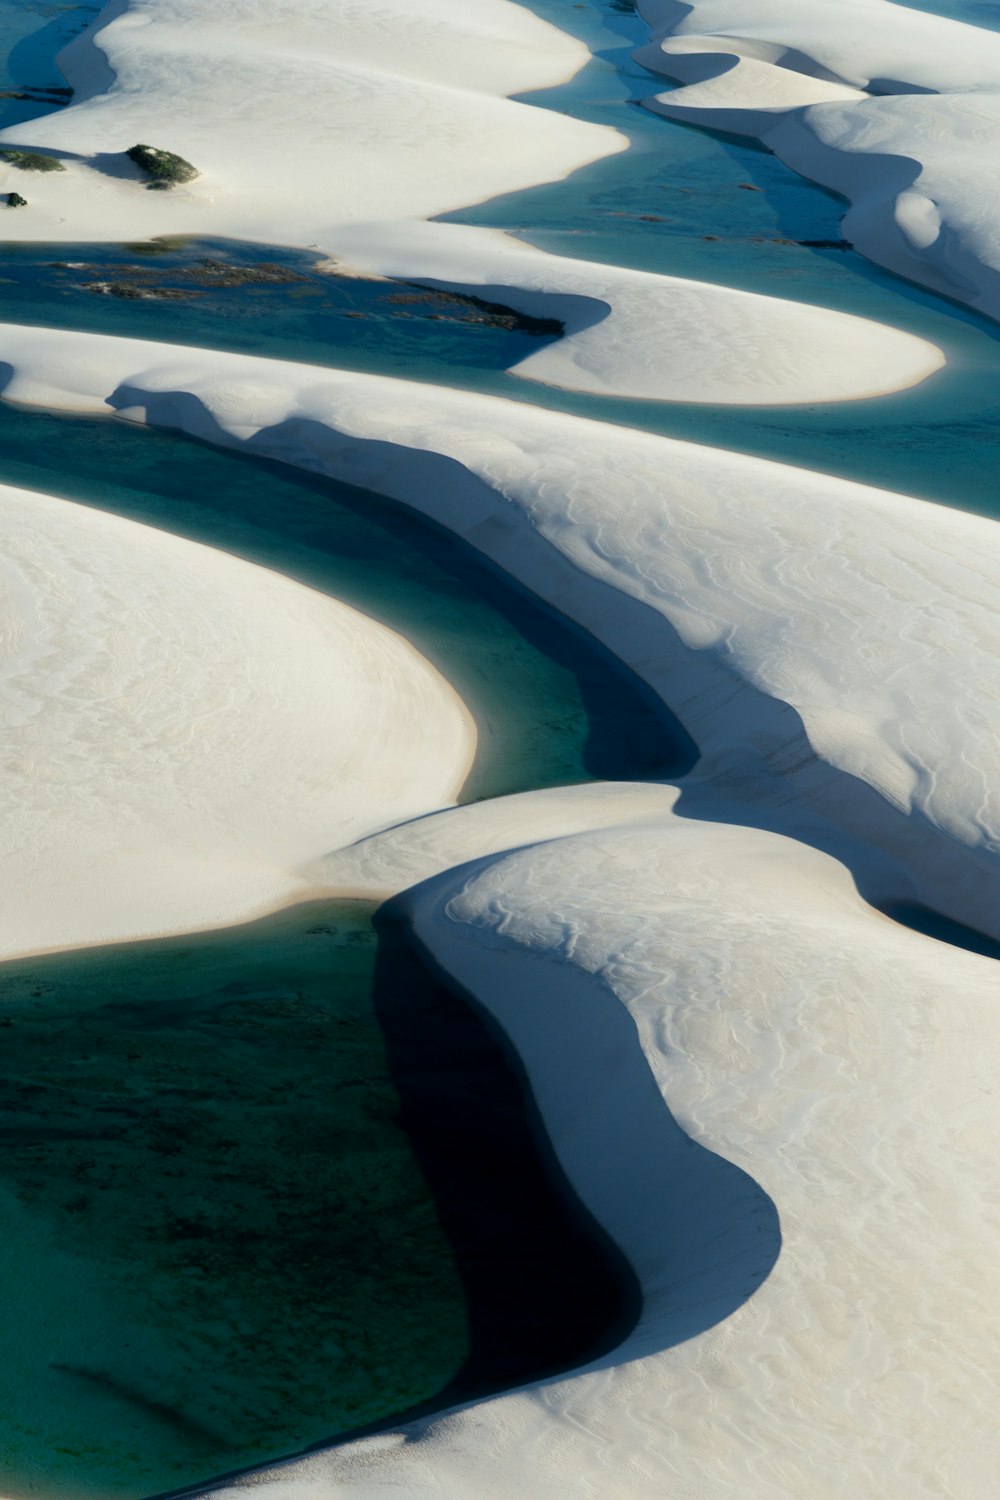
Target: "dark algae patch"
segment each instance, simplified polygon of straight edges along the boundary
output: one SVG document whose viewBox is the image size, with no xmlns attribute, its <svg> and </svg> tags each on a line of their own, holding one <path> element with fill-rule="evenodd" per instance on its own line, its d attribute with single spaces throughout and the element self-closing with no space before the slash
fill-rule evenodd
<svg viewBox="0 0 1000 1500">
<path fill-rule="evenodd" d="M 592 1228 L 553 1185 L 528 1125 L 524 1093 L 475 1015 L 420 966 L 399 929 L 363 904 L 331 901 L 223 932 L 19 961 L 0 968 L 0 1268 L 11 1294 L 0 1332 L 0 1469 L 6 1496 L 138 1500 L 573 1364 L 615 1327 L 626 1291 Z M 131 426 L 0 407 L 0 479 L 60 494 L 237 553 L 344 599 L 406 634 L 449 676 L 478 717 L 481 743 L 467 798 L 614 775 L 666 775 L 690 763 L 691 745 L 649 695 L 579 633 L 485 568 L 454 539 L 375 496 L 272 464 Z"/>
</svg>

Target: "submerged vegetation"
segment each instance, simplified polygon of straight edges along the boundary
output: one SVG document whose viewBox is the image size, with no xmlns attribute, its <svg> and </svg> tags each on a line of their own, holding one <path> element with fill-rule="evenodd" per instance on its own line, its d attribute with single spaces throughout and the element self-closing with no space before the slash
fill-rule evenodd
<svg viewBox="0 0 1000 1500">
<path fill-rule="evenodd" d="M 150 186 L 162 187 L 189 182 L 200 174 L 195 167 L 180 156 L 170 152 L 144 144 L 138 144 L 128 149 L 125 155 L 150 176 Z"/>
</svg>

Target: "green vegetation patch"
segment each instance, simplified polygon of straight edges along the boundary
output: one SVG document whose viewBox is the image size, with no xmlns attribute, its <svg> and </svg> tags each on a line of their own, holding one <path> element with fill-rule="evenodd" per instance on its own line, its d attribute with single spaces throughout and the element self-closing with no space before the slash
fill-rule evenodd
<svg viewBox="0 0 1000 1500">
<path fill-rule="evenodd" d="M 179 155 L 144 144 L 138 144 L 128 149 L 126 154 L 133 162 L 148 174 L 151 180 L 150 186 L 172 185 L 191 181 L 199 175 L 198 170 Z"/>
<path fill-rule="evenodd" d="M 54 157 L 45 154 L 17 149 L 6 149 L 0 149 L 0 160 L 21 170 L 39 172 L 65 171 L 64 164 Z"/>
</svg>

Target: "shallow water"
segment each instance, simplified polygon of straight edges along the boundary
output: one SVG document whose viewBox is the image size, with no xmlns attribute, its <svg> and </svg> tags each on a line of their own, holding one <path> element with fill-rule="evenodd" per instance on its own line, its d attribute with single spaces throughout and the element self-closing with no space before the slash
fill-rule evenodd
<svg viewBox="0 0 1000 1500">
<path fill-rule="evenodd" d="M 72 418 L 0 405 L 0 481 L 62 495 L 245 557 L 344 600 L 405 635 L 450 680 L 477 720 L 479 739 L 475 764 L 463 790 L 464 801 L 597 778 L 655 777 L 675 774 L 691 765 L 695 747 L 650 691 L 582 632 L 491 571 L 470 548 L 391 501 L 281 465 L 111 420 Z"/>
<path fill-rule="evenodd" d="M 723 408 L 582 396 L 520 381 L 505 370 L 551 335 L 502 326 L 472 306 L 418 300 L 414 287 L 344 280 L 316 272 L 307 254 L 224 242 L 148 247 L 8 246 L 0 260 L 0 319 L 181 342 L 383 373 L 469 388 L 842 475 L 993 516 L 1000 505 L 996 476 L 1000 428 L 1000 327 L 873 266 L 840 241 L 841 201 L 796 175 L 758 147 L 655 117 L 634 102 L 670 85 L 632 63 L 629 52 L 649 35 L 635 14 L 608 4 L 537 0 L 533 8 L 595 48 L 594 60 L 569 84 L 529 96 L 531 102 L 615 126 L 630 135 L 631 151 L 585 168 L 564 182 L 548 184 L 445 217 L 458 222 L 510 228 L 543 249 L 825 305 L 904 328 L 945 348 L 949 367 L 912 390 L 873 400 L 782 408 Z M 157 268 L 154 289 L 192 293 L 184 298 L 120 297 L 87 288 L 129 277 L 122 267 Z M 198 270 L 207 259 L 244 273 L 264 260 L 301 279 L 229 285 Z"/>
<path fill-rule="evenodd" d="M 1000 30 L 1000 0 L 895 0 L 896 3 L 908 8 L 917 9 L 983 28 Z"/>
</svg>

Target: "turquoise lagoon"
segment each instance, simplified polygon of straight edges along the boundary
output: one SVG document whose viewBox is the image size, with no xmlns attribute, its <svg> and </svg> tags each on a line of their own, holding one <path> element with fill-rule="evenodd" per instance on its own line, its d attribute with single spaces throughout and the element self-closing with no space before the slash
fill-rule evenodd
<svg viewBox="0 0 1000 1500">
<path fill-rule="evenodd" d="M 505 1385 L 580 1358 L 628 1314 L 630 1288 L 592 1228 L 564 1195 L 530 1126 L 531 1099 L 476 1016 L 424 969 L 393 914 L 330 901 L 223 932 L 20 961 L 0 969 L 0 1025 L 5 1037 L 0 1188 L 8 1309 L 0 1339 L 0 1475 L 10 1496 L 137 1496 L 184 1485 L 417 1409 Z M 645 32 L 627 6 L 538 1 L 538 12 L 585 37 L 597 55 L 576 80 L 533 101 L 626 129 L 633 149 L 561 182 L 451 216 L 457 222 L 505 226 L 548 250 L 824 303 L 911 329 L 947 348 L 949 369 L 910 393 L 828 407 L 742 410 L 608 400 L 522 385 L 505 368 L 553 334 L 478 306 L 320 274 L 305 254 L 228 243 L 6 248 L 0 258 L 0 319 L 192 343 L 453 384 L 836 472 L 995 515 L 999 401 L 997 333 L 991 325 L 876 270 L 840 242 L 838 202 L 751 146 L 653 118 L 634 101 L 665 86 L 628 59 Z M 588 778 L 675 776 L 692 764 L 693 746 L 636 682 L 588 641 L 434 529 L 380 498 L 165 434 L 0 407 L 0 480 L 56 492 L 236 552 L 345 599 L 406 634 L 450 679 L 476 713 L 481 739 L 468 799 Z M 57 13 L 8 63 L 42 53 L 73 13 Z M 26 7 L 2 6 L 5 23 L 24 22 Z"/>
</svg>

